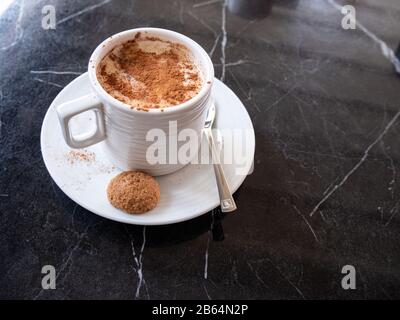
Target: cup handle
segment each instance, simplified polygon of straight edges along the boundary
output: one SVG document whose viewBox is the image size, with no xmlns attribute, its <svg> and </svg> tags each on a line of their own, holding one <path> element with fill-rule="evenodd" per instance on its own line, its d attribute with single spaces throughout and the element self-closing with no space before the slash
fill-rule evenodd
<svg viewBox="0 0 400 320">
<path fill-rule="evenodd" d="M 98 143 L 106 138 L 104 119 L 103 106 L 100 100 L 93 94 L 90 94 L 62 104 L 56 107 L 56 109 L 65 141 L 70 148 L 83 148 Z M 88 110 L 93 110 L 95 113 L 95 117 L 96 127 L 94 132 L 87 132 L 74 137 L 70 131 L 69 122 L 75 116 Z"/>
</svg>

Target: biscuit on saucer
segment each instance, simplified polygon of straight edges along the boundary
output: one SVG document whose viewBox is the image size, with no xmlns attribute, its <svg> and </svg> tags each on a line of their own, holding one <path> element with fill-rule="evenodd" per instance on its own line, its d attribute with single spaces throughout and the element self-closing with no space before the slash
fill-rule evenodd
<svg viewBox="0 0 400 320">
<path fill-rule="evenodd" d="M 107 194 L 109 202 L 115 207 L 124 211 L 130 214 L 139 214 L 144 213 L 155 208 L 159 201 L 160 197 L 160 190 L 159 185 L 153 177 L 145 173 L 138 171 L 125 171 L 114 177 L 110 182 L 107 188 Z"/>
</svg>

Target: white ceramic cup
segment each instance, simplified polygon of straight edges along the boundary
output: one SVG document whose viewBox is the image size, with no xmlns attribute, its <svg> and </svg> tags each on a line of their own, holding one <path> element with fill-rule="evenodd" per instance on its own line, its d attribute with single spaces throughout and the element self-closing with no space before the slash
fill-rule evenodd
<svg viewBox="0 0 400 320">
<path fill-rule="evenodd" d="M 152 175 L 161 175 L 171 173 L 178 170 L 190 161 L 183 162 L 151 163 L 146 156 L 148 148 L 153 142 L 145 139 L 150 129 L 162 129 L 166 134 L 166 142 L 171 138 L 176 141 L 176 135 L 184 129 L 192 129 L 200 139 L 207 111 L 211 102 L 211 89 L 214 77 L 213 65 L 208 55 L 201 46 L 191 39 L 181 34 L 168 30 L 156 28 L 138 28 L 119 33 L 108 38 L 97 47 L 91 56 L 88 67 L 89 77 L 93 93 L 57 106 L 57 112 L 65 141 L 71 148 L 83 148 L 100 142 L 105 153 L 115 165 L 123 170 L 139 170 L 147 172 Z M 115 47 L 129 40 L 133 39 L 138 32 L 173 42 L 182 44 L 188 48 L 201 72 L 203 80 L 203 86 L 197 95 L 191 99 L 179 105 L 168 107 L 163 110 L 157 109 L 152 109 L 145 111 L 130 108 L 130 106 L 116 99 L 107 93 L 100 84 L 96 75 L 96 69 L 103 57 Z M 69 122 L 75 116 L 89 110 L 95 111 L 96 128 L 87 133 L 75 136 L 71 133 Z M 170 132 L 171 121 L 176 121 L 176 132 Z M 164 152 L 168 155 L 171 148 L 169 143 L 166 143 Z"/>
</svg>

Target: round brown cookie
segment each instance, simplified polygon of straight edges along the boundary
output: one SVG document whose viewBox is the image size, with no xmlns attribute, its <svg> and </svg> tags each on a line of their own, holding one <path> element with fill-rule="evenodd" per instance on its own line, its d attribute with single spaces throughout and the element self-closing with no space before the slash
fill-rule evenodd
<svg viewBox="0 0 400 320">
<path fill-rule="evenodd" d="M 107 193 L 108 199 L 113 206 L 130 214 L 137 214 L 144 213 L 156 207 L 160 198 L 160 189 L 156 180 L 151 176 L 145 173 L 137 171 L 127 171 L 119 174 L 111 180 L 107 188 Z"/>
</svg>

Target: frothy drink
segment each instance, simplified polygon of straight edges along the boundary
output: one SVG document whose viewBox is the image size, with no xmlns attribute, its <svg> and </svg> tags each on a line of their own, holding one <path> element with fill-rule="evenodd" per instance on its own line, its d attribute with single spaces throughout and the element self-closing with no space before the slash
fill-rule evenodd
<svg viewBox="0 0 400 320">
<path fill-rule="evenodd" d="M 189 50 L 183 45 L 138 33 L 133 40 L 128 41 L 112 49 L 102 60 L 96 69 L 97 77 L 101 85 L 110 95 L 136 109 L 145 110 L 168 107 L 180 104 L 194 97 L 201 89 L 203 80 L 202 75 Z"/>
</svg>

